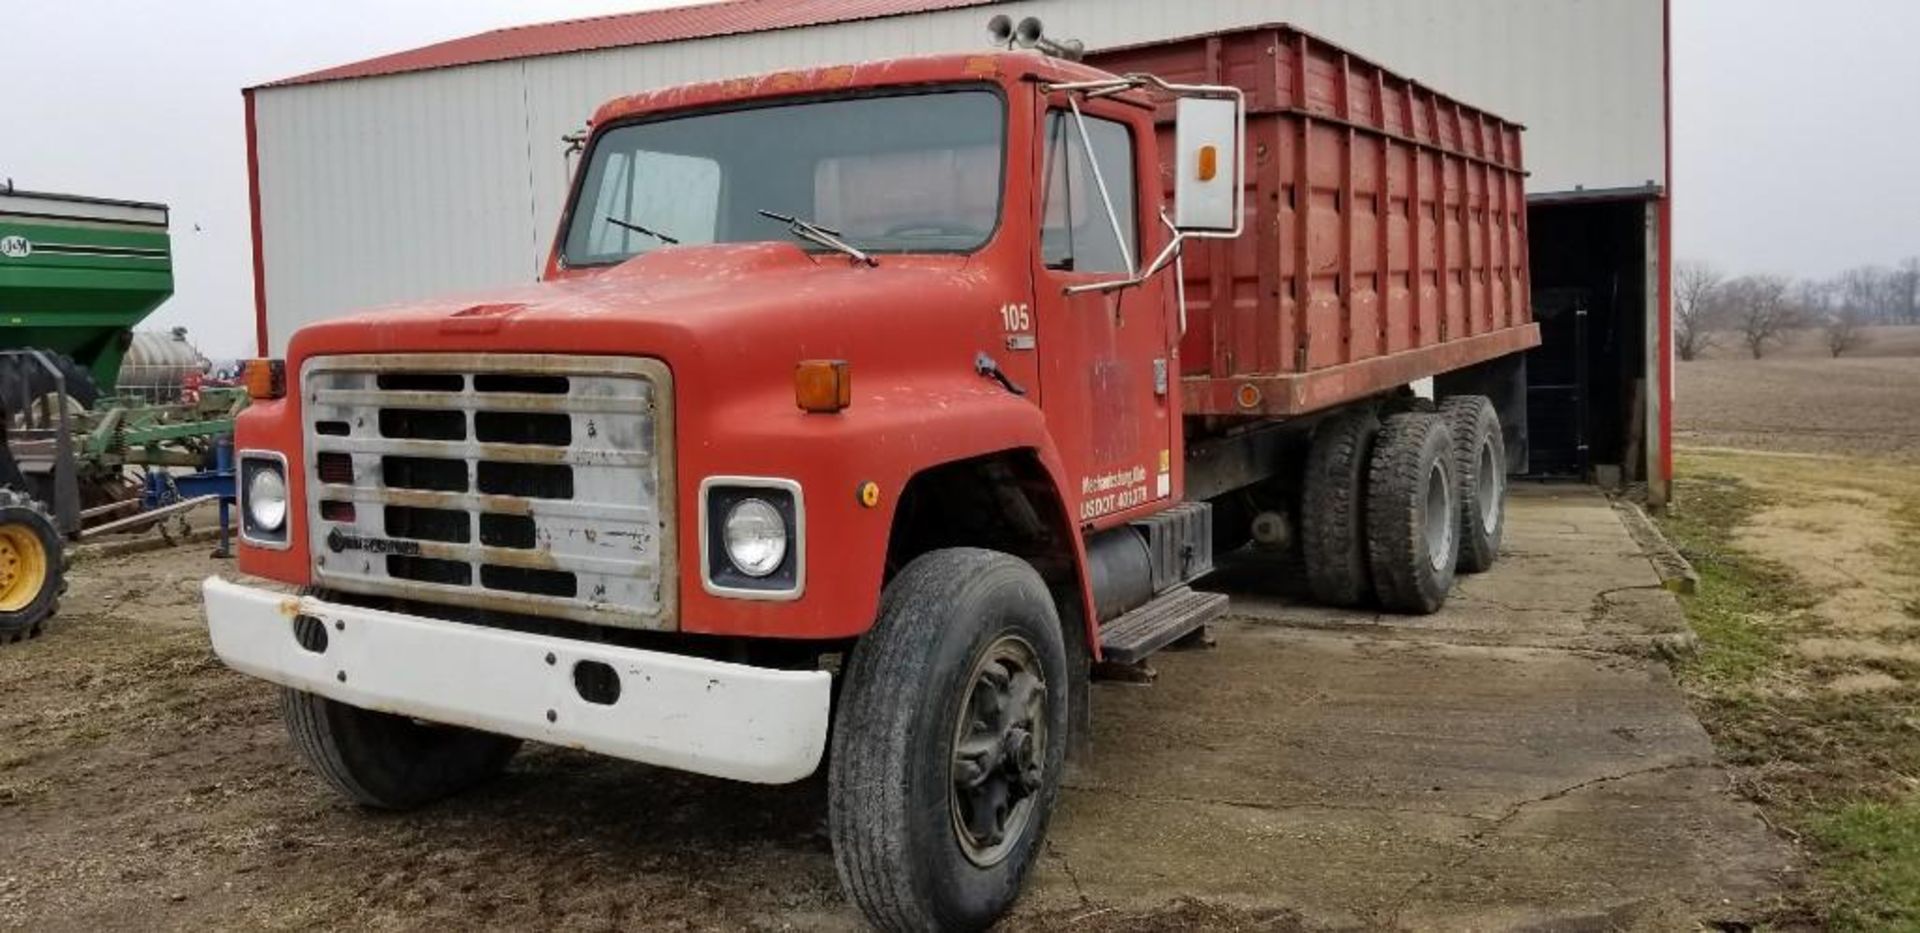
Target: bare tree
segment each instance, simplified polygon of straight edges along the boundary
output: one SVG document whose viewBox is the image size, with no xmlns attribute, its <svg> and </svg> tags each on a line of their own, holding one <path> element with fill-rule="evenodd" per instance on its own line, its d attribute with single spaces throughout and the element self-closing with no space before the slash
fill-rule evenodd
<svg viewBox="0 0 1920 933">
<path fill-rule="evenodd" d="M 1865 346 L 1871 340 L 1866 329 L 1868 318 L 1865 312 L 1846 307 L 1841 307 L 1829 313 L 1825 319 L 1825 330 L 1826 346 L 1832 357 L 1836 358 Z"/>
<path fill-rule="evenodd" d="M 1781 342 L 1789 331 L 1799 326 L 1802 318 L 1798 308 L 1791 299 L 1793 284 L 1787 277 L 1776 275 L 1751 275 L 1734 279 L 1723 286 L 1724 303 L 1730 320 L 1742 343 L 1755 360 Z"/>
<path fill-rule="evenodd" d="M 1839 310 L 1849 312 L 1858 318 L 1861 323 L 1888 316 L 1894 300 L 1895 273 L 1884 266 L 1858 266 L 1844 271 L 1834 281 Z"/>
<path fill-rule="evenodd" d="M 1802 321 L 1825 321 L 1829 316 L 1843 307 L 1842 294 L 1843 288 L 1839 277 L 1824 280 L 1806 279 L 1795 281 L 1789 289 L 1788 300 L 1798 313 Z"/>
<path fill-rule="evenodd" d="M 1890 284 L 1892 312 L 1895 321 L 1910 324 L 1920 324 L 1920 256 L 1907 258 L 1899 264 Z"/>
<path fill-rule="evenodd" d="M 1709 263 L 1696 261 L 1683 261 L 1676 265 L 1673 289 L 1675 349 L 1681 361 L 1692 361 L 1712 346 L 1717 304 L 1725 279 L 1721 271 Z"/>
</svg>

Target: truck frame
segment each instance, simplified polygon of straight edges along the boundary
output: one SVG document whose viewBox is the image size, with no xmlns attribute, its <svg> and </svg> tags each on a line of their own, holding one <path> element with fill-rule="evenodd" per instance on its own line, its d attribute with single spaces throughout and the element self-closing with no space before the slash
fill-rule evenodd
<svg viewBox="0 0 1920 933">
<path fill-rule="evenodd" d="M 384 809 L 422 806 L 497 775 L 525 739 L 754 783 L 801 781 L 825 766 L 834 857 L 849 897 L 875 926 L 891 929 L 982 929 L 1010 907 L 1040 848 L 1069 751 L 1087 738 L 1089 682 L 1190 636 L 1226 609 L 1226 597 L 1191 585 L 1248 540 L 1299 550 L 1310 590 L 1324 602 L 1431 613 L 1458 573 L 1485 570 L 1497 555 L 1515 412 L 1525 403 L 1517 354 L 1539 340 L 1527 312 L 1519 128 L 1471 110 L 1291 28 L 1270 26 L 1069 60 L 1035 23 L 996 23 L 998 40 L 1040 48 L 902 59 L 649 91 L 611 101 L 596 112 L 542 283 L 347 316 L 302 328 L 283 360 L 253 361 L 237 433 L 242 572 L 280 585 L 210 578 L 203 587 L 213 648 L 230 667 L 280 685 L 289 732 L 318 774 L 351 799 Z M 1431 376 L 1435 398 L 1407 388 Z"/>
</svg>

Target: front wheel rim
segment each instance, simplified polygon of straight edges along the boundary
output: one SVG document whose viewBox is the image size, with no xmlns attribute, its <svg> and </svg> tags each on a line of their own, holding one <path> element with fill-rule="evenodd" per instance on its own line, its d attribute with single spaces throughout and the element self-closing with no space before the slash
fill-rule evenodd
<svg viewBox="0 0 1920 933">
<path fill-rule="evenodd" d="M 967 690 L 956 716 L 951 760 L 950 809 L 952 828 L 961 850 L 972 863 L 986 869 L 1003 861 L 1024 836 L 1037 811 L 1037 800 L 1044 784 L 1048 735 L 1046 718 L 1047 686 L 1037 653 L 1026 639 L 1012 634 L 999 637 L 981 653 L 967 681 Z"/>
</svg>

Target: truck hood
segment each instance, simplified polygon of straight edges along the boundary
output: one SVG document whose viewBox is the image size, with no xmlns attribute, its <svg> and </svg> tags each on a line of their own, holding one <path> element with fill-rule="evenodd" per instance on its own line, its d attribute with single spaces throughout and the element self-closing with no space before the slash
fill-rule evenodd
<svg viewBox="0 0 1920 933">
<path fill-rule="evenodd" d="M 905 329 L 910 310 L 939 295 L 985 288 L 983 268 L 960 256 L 886 256 L 874 267 L 856 264 L 836 253 L 810 253 L 786 242 L 663 248 L 603 270 L 573 273 L 552 281 L 382 307 L 306 326 L 293 337 L 288 357 L 297 362 L 310 356 L 347 353 L 524 351 L 666 356 L 691 352 L 715 356 L 762 351 L 773 344 L 806 354 L 831 355 L 849 332 Z"/>
</svg>

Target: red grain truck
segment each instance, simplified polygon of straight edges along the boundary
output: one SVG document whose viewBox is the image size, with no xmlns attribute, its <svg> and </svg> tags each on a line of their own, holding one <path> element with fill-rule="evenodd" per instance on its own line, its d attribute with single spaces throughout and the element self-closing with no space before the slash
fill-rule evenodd
<svg viewBox="0 0 1920 933">
<path fill-rule="evenodd" d="M 204 593 L 213 647 L 231 667 L 280 685 L 290 735 L 319 774 L 348 797 L 375 808 L 418 807 L 490 778 L 529 739 L 742 781 L 795 782 L 826 766 L 834 857 L 850 899 L 878 927 L 980 928 L 1010 906 L 1040 846 L 1072 741 L 1085 735 L 1091 672 L 1136 663 L 1216 617 L 1227 597 L 1191 588 L 1220 551 L 1258 537 L 1298 548 L 1310 592 L 1327 602 L 1423 613 L 1439 607 L 1457 571 L 1484 571 L 1497 556 L 1506 474 L 1524 397 L 1517 354 L 1539 341 L 1529 317 L 1520 131 L 1294 29 L 1272 26 L 1104 52 L 1086 62 L 1010 49 L 826 68 L 638 93 L 598 109 L 542 283 L 334 319 L 298 331 L 285 359 L 248 366 L 255 403 L 237 424 L 244 573 L 281 584 L 208 579 Z M 1060 51 L 1025 23 L 1016 41 Z M 1437 399 L 1415 398 L 1407 384 L 1430 377 Z"/>
</svg>

